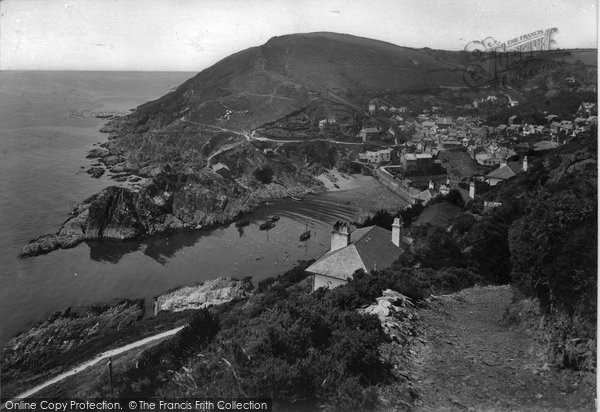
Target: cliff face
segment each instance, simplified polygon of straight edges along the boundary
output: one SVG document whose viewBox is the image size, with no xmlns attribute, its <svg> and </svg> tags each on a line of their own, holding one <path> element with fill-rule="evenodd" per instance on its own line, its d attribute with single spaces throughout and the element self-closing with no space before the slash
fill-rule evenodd
<svg viewBox="0 0 600 412">
<path fill-rule="evenodd" d="M 71 248 L 87 239 L 103 239 L 120 241 L 170 230 L 199 229 L 230 221 L 238 216 L 259 206 L 264 200 L 294 195 L 300 195 L 321 190 L 320 184 L 308 173 L 284 168 L 275 170 L 273 182 L 268 184 L 259 183 L 248 170 L 239 170 L 237 180 L 230 172 L 225 176 L 205 169 L 176 171 L 169 166 L 160 168 L 147 185 L 140 189 L 111 186 L 85 200 L 72 212 L 72 216 L 65 221 L 57 233 L 45 235 L 32 241 L 22 249 L 21 257 L 40 255 L 61 248 Z"/>
</svg>

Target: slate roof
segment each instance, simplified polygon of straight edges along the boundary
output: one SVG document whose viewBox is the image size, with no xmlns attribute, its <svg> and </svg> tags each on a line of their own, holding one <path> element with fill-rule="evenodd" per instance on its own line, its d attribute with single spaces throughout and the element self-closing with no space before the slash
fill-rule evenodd
<svg viewBox="0 0 600 412">
<path fill-rule="evenodd" d="M 430 201 L 432 199 L 437 196 L 437 192 L 431 189 L 426 189 L 418 194 L 415 198 L 423 201 L 426 203 Z"/>
<path fill-rule="evenodd" d="M 512 162 L 501 166 L 496 169 L 488 174 L 487 173 L 487 177 L 494 178 L 502 180 L 506 180 L 511 178 L 522 171 L 522 164 L 519 162 Z"/>
<path fill-rule="evenodd" d="M 377 226 L 372 226 L 354 230 L 350 235 L 350 241 L 348 245 L 337 250 L 327 253 L 306 269 L 306 271 L 345 280 L 352 276 L 357 269 L 363 269 L 367 271 L 375 269 L 383 269 L 388 267 L 404 252 L 403 248 L 395 246 L 391 241 L 392 232 Z"/>
<path fill-rule="evenodd" d="M 428 223 L 437 226 L 444 227 L 448 225 L 449 221 L 457 216 L 461 213 L 461 208 L 452 204 L 447 202 L 443 202 L 429 207 L 423 211 L 414 223 L 415 226 L 423 225 Z"/>
<path fill-rule="evenodd" d="M 381 131 L 376 127 L 369 127 L 361 129 L 361 132 L 368 133 L 378 133 Z"/>
</svg>

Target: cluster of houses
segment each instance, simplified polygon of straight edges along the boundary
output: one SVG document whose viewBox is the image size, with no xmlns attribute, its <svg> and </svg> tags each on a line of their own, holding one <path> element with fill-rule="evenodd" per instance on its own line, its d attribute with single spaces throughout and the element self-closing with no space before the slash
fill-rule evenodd
<svg viewBox="0 0 600 412">
<path fill-rule="evenodd" d="M 391 125 L 387 131 L 380 127 L 375 126 L 362 128 L 357 136 L 364 142 L 378 140 L 385 135 L 395 141 L 395 146 L 403 153 L 415 153 L 419 159 L 418 163 L 412 156 L 399 157 L 402 163 L 404 158 L 408 164 L 422 164 L 427 156 L 435 158 L 440 150 L 446 150 L 464 147 L 473 159 L 483 166 L 497 166 L 516 154 L 513 147 L 523 141 L 539 143 L 541 147 L 555 147 L 569 138 L 575 137 L 580 133 L 589 131 L 598 121 L 596 104 L 591 102 L 582 102 L 574 120 L 560 119 L 556 114 L 546 114 L 544 124 L 530 124 L 522 122 L 518 115 L 513 115 L 508 118 L 506 123 L 494 127 L 486 124 L 483 116 L 463 116 L 453 117 L 443 114 L 440 107 L 434 106 L 429 110 L 424 110 L 415 116 L 408 116 L 406 107 L 399 108 L 383 106 L 377 107 L 372 101 L 369 105 L 369 111 L 380 111 L 393 113 L 389 119 Z M 371 163 L 383 163 L 391 161 L 391 157 L 386 148 L 375 152 L 367 152 L 359 155 L 359 160 Z M 396 135 L 396 130 L 408 132 L 411 137 L 409 141 L 400 144 Z M 490 95 L 483 101 L 494 101 L 495 96 Z M 509 102 L 518 102 L 509 96 Z"/>
<path fill-rule="evenodd" d="M 371 150 L 358 154 L 358 161 L 374 165 L 375 174 L 381 183 L 412 204 L 419 203 L 425 204 L 440 195 L 446 195 L 452 190 L 458 191 L 466 204 L 476 197 L 476 180 L 494 186 L 529 170 L 528 159 L 525 155 L 518 161 L 508 161 L 517 154 L 511 145 L 522 138 L 534 136 L 534 141 L 560 143 L 560 138 L 574 137 L 597 124 L 597 109 L 594 102 L 582 102 L 574 119 L 561 119 L 555 114 L 546 114 L 544 124 L 524 124 L 517 115 L 510 116 L 505 124 L 494 126 L 486 125 L 483 117 L 473 116 L 452 117 L 443 113 L 440 107 L 435 106 L 415 116 L 405 107 L 389 107 L 372 100 L 368 107 L 369 113 L 388 114 L 391 127 L 386 131 L 381 127 L 375 126 L 362 128 L 357 137 L 364 142 L 377 139 L 385 133 L 387 137 L 396 138 L 396 130 L 409 132 L 410 139 L 401 143 L 395 139 L 395 144 L 375 151 Z M 337 222 L 332 229 L 330 250 L 308 268 L 307 272 L 312 274 L 313 290 L 323 287 L 331 288 L 344 284 L 358 268 L 367 271 L 384 269 L 413 246 L 414 239 L 405 236 L 401 218 L 395 218 L 390 231 L 376 226 L 355 229 L 345 222 Z M 467 190 L 454 183 L 447 176 L 443 183 L 437 183 L 430 177 L 427 188 L 423 190 L 412 184 L 410 176 L 434 176 L 442 169 L 437 156 L 440 150 L 456 149 L 467 151 L 479 164 L 496 167 L 484 176 L 479 175 L 470 177 Z M 427 209 L 417 220 L 428 220 L 422 216 L 429 212 L 430 223 L 441 213 L 455 216 L 461 211 L 457 206 L 446 203 L 439 203 Z M 520 103 L 509 95 L 502 95 L 503 101 L 499 102 L 499 97 L 490 95 L 485 98 L 476 99 L 465 108 L 476 108 L 483 103 L 504 104 L 513 108 Z M 484 210 L 494 209 L 502 203 L 485 201 Z M 320 129 L 330 123 L 330 119 L 324 119 L 319 124 Z"/>
</svg>

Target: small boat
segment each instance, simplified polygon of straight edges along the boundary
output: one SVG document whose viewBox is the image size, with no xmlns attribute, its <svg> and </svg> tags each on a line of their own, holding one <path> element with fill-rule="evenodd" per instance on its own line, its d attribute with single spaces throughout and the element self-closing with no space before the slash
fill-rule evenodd
<svg viewBox="0 0 600 412">
<path fill-rule="evenodd" d="M 273 222 L 275 222 L 279 221 L 280 217 L 278 215 L 274 215 L 270 217 L 266 220 Z"/>
<path fill-rule="evenodd" d="M 247 219 L 240 219 L 242 220 L 238 220 L 235 224 L 236 227 L 241 227 L 248 226 L 250 223 L 251 222 Z"/>
<path fill-rule="evenodd" d="M 272 221 L 268 220 L 267 221 L 260 225 L 259 228 L 261 230 L 268 230 L 274 227 L 275 225 Z"/>
<path fill-rule="evenodd" d="M 291 199 L 295 201 L 303 201 L 303 198 L 302 197 L 292 196 L 291 195 Z"/>
<path fill-rule="evenodd" d="M 309 229 L 308 228 L 308 223 L 306 223 L 305 233 L 304 231 L 300 236 L 300 241 L 305 241 L 309 239 L 311 235 L 311 233 Z"/>
</svg>

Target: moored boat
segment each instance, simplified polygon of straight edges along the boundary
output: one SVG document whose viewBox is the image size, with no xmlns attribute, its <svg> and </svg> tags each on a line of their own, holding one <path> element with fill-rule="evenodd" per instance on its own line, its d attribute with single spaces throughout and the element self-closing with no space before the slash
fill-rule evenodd
<svg viewBox="0 0 600 412">
<path fill-rule="evenodd" d="M 267 221 L 260 225 L 259 228 L 261 230 L 268 230 L 274 227 L 275 225 L 272 221 L 268 220 Z"/>
</svg>

